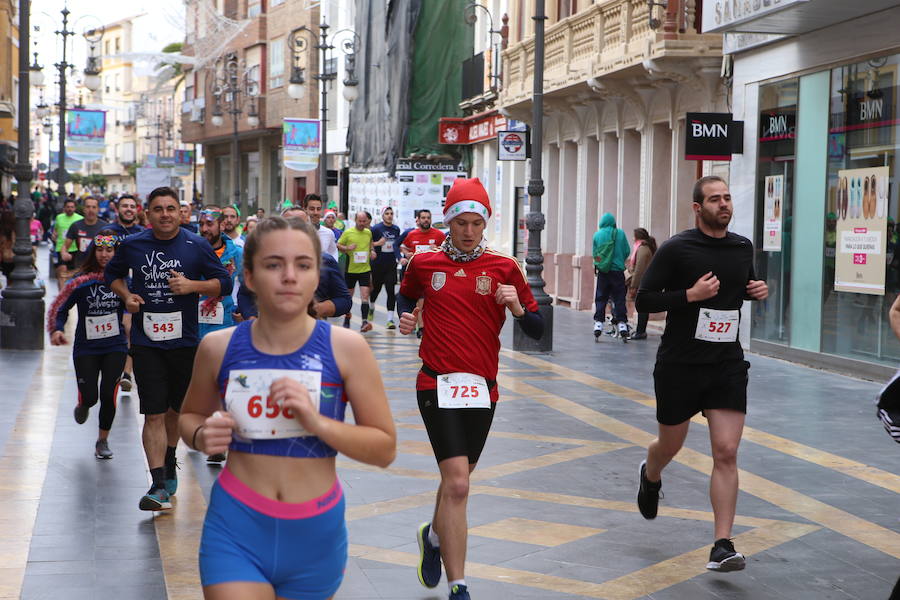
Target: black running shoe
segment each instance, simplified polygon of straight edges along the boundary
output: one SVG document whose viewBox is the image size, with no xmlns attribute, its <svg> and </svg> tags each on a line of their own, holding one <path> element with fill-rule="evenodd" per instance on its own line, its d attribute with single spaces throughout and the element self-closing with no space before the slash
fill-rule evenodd
<svg viewBox="0 0 900 600">
<path fill-rule="evenodd" d="M 736 551 L 732 541 L 726 538 L 723 538 L 716 541 L 710 553 L 710 558 L 706 568 L 709 570 L 721 572 L 729 572 L 743 570 L 747 564 L 744 556 Z"/>
<path fill-rule="evenodd" d="M 640 512 L 645 519 L 655 519 L 657 515 L 659 500 L 661 496 L 661 481 L 655 482 L 651 482 L 645 477 L 646 465 L 646 460 L 641 463 L 639 471 L 640 481 L 637 502 Z"/>
<path fill-rule="evenodd" d="M 420 552 L 420 558 L 418 568 L 418 577 L 421 584 L 426 587 L 433 588 L 437 586 L 441 578 L 441 560 L 440 549 L 432 545 L 428 537 L 430 531 L 431 523 L 427 522 L 421 524 L 417 531 L 417 540 Z"/>
<path fill-rule="evenodd" d="M 209 455 L 207 458 L 207 464 L 222 466 L 222 463 L 224 463 L 227 457 L 225 453 L 216 453 L 218 454 Z"/>
<path fill-rule="evenodd" d="M 89 408 L 79 403 L 74 410 L 74 418 L 77 424 L 81 424 L 85 423 L 88 417 L 89 413 Z"/>
</svg>

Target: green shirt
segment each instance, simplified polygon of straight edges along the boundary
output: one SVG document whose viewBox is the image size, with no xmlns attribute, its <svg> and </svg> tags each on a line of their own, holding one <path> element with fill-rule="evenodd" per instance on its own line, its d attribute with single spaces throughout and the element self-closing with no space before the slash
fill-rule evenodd
<svg viewBox="0 0 900 600">
<path fill-rule="evenodd" d="M 349 258 L 348 273 L 365 273 L 371 271 L 370 262 L 370 253 L 372 249 L 372 234 L 371 230 L 367 228 L 361 231 L 354 227 L 348 229 L 343 233 L 337 243 L 344 246 L 355 244 L 356 248 L 349 252 L 345 252 Z"/>
<path fill-rule="evenodd" d="M 54 228 L 57 237 L 55 250 L 61 253 L 69 227 L 74 223 L 83 219 L 81 215 L 74 212 L 70 218 L 63 212 L 56 216 Z M 69 252 L 74 252 L 78 250 L 77 243 L 73 240 L 68 249 Z"/>
</svg>

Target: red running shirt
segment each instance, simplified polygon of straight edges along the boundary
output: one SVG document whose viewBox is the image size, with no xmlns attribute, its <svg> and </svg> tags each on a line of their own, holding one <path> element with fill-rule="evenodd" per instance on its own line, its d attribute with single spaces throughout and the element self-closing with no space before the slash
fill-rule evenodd
<svg viewBox="0 0 900 600">
<path fill-rule="evenodd" d="M 535 312 L 538 308 L 520 265 L 514 258 L 487 249 L 480 257 L 470 262 L 453 262 L 443 251 L 433 250 L 417 254 L 410 260 L 399 292 L 410 299 L 425 298 L 422 314 L 425 331 L 420 347 L 419 355 L 425 365 L 439 373 L 465 372 L 481 376 L 488 380 L 495 380 L 498 372 L 500 343 L 499 334 L 506 319 L 507 306 L 496 304 L 495 295 L 499 284 L 514 285 L 525 311 Z M 436 380 L 419 372 L 417 390 L 436 389 Z M 495 403 L 498 396 L 496 386 L 490 395 Z"/>
<path fill-rule="evenodd" d="M 438 248 L 443 242 L 447 235 L 440 230 L 432 227 L 427 231 L 423 231 L 419 228 L 415 228 L 407 234 L 401 245 L 414 252 L 421 252 L 427 250 Z M 417 249 L 422 246 L 422 250 Z"/>
</svg>

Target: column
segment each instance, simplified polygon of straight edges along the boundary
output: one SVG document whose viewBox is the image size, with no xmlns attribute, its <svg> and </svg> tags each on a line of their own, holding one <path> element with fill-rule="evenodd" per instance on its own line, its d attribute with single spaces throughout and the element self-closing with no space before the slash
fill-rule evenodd
<svg viewBox="0 0 900 600">
<path fill-rule="evenodd" d="M 657 123 L 652 126 L 652 150 L 650 158 L 650 196 L 647 203 L 650 210 L 647 218 L 642 220 L 643 225 L 660 243 L 669 236 L 670 218 L 671 171 L 672 135 L 668 123 Z"/>
<path fill-rule="evenodd" d="M 640 216 L 641 136 L 637 130 L 631 129 L 626 129 L 620 142 L 619 149 L 619 196 L 616 217 L 617 226 L 626 230 L 638 226 Z"/>
<path fill-rule="evenodd" d="M 269 139 L 265 136 L 258 137 L 258 150 L 260 159 L 259 164 L 259 199 L 258 208 L 262 208 L 266 211 L 266 215 L 272 215 L 271 182 L 271 161 Z"/>
</svg>

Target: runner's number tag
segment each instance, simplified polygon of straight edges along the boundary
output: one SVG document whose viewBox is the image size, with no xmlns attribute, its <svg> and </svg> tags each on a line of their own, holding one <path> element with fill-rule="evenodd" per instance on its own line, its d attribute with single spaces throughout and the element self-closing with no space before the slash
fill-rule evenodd
<svg viewBox="0 0 900 600">
<path fill-rule="evenodd" d="M 182 313 L 179 311 L 168 313 L 151 313 L 145 312 L 143 315 L 143 326 L 145 335 L 152 341 L 164 341 L 178 339 L 182 338 Z"/>
<path fill-rule="evenodd" d="M 86 237 L 78 238 L 78 245 L 79 251 L 83 253 L 87 251 L 88 248 L 93 240 L 93 238 Z"/>
<path fill-rule="evenodd" d="M 353 253 L 353 260 L 354 264 L 363 264 L 368 261 L 369 253 L 365 251 L 357 251 Z"/>
<path fill-rule="evenodd" d="M 416 254 L 423 252 L 425 252 L 431 250 L 432 246 L 427 244 L 420 244 L 416 246 L 415 251 Z"/>
<path fill-rule="evenodd" d="M 320 403 L 321 371 L 313 371 L 278 369 L 243 369 L 230 371 L 225 397 L 226 409 L 236 421 L 235 435 L 249 439 L 275 439 L 311 436 L 303 428 L 290 409 L 283 407 L 269 396 L 270 387 L 276 380 L 286 377 L 293 379 L 306 387 L 313 406 L 318 412 Z"/>
<path fill-rule="evenodd" d="M 459 408 L 490 408 L 490 395 L 485 378 L 469 373 L 450 373 L 437 375 L 438 408 L 454 409 Z"/>
<path fill-rule="evenodd" d="M 224 324 L 224 307 L 222 302 L 218 302 L 212 309 L 211 311 L 204 313 L 202 309 L 203 302 L 200 302 L 198 309 L 198 319 L 199 323 L 213 325 L 220 325 Z"/>
<path fill-rule="evenodd" d="M 393 240 L 387 239 L 386 238 L 385 242 L 382 247 L 382 252 L 393 252 Z"/>
<path fill-rule="evenodd" d="M 717 310 L 701 308 L 699 312 L 698 321 L 695 335 L 696 339 L 712 342 L 733 342 L 737 340 L 739 327 L 739 310 Z"/>
<path fill-rule="evenodd" d="M 85 321 L 85 332 L 87 340 L 95 340 L 118 336 L 119 332 L 118 316 L 116 312 L 98 316 L 86 316 Z"/>
</svg>

